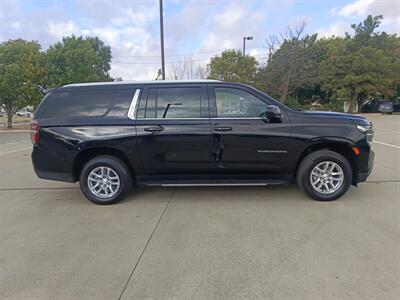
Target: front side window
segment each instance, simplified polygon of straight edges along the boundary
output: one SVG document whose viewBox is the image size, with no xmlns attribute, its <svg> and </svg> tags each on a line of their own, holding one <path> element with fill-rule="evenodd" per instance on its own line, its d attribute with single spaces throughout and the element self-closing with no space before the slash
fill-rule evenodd
<svg viewBox="0 0 400 300">
<path fill-rule="evenodd" d="M 258 98 L 248 93 L 238 89 L 230 88 L 215 88 L 215 92 L 217 113 L 217 117 L 222 118 L 258 118 L 262 116 L 265 112 L 267 108 L 267 104 Z"/>
<path fill-rule="evenodd" d="M 149 90 L 146 107 L 144 115 L 145 118 L 169 119 L 174 118 L 201 118 L 201 88 L 155 88 Z M 143 112 L 142 114 L 137 114 L 143 117 Z"/>
</svg>

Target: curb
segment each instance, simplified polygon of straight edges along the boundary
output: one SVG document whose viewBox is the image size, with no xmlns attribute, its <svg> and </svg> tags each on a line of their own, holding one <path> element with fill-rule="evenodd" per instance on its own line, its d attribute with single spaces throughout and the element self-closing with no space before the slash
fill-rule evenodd
<svg viewBox="0 0 400 300">
<path fill-rule="evenodd" d="M 0 134 L 3 133 L 15 133 L 28 132 L 26 133 L 30 132 L 29 133 L 33 131 L 29 130 L 14 130 L 10 129 L 12 130 L 0 130 Z"/>
</svg>

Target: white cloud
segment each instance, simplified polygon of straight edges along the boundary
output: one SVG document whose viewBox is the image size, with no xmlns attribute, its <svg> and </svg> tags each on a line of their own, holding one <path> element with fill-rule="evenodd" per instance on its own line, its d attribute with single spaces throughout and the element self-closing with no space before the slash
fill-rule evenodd
<svg viewBox="0 0 400 300">
<path fill-rule="evenodd" d="M 24 1 L 0 1 L 0 41 L 8 39 L 23 38 L 29 40 L 39 40 L 44 50 L 65 36 L 72 35 L 97 36 L 110 46 L 112 51 L 111 77 L 122 76 L 125 80 L 134 79 L 154 79 L 160 66 L 158 1 L 128 1 L 124 0 L 102 1 L 94 1 L 80 0 L 68 1 L 68 9 L 63 1 L 49 2 L 49 5 L 37 8 L 31 3 L 28 10 Z M 265 28 L 265 22 L 271 14 L 285 12 L 292 5 L 292 1 L 279 2 L 237 1 L 200 1 L 168 0 L 165 6 L 165 40 L 167 68 L 171 68 L 171 63 L 184 59 L 176 54 L 195 52 L 192 59 L 201 64 L 206 64 L 209 58 L 220 52 L 215 50 L 226 48 L 242 48 L 242 35 L 253 36 L 254 40 L 247 43 L 248 53 L 259 55 L 265 50 L 252 48 L 262 44 L 265 38 L 271 31 L 271 27 Z"/>
<path fill-rule="evenodd" d="M 353 20 L 357 19 L 357 23 L 362 21 L 366 16 L 370 14 L 374 16 L 383 15 L 384 18 L 380 27 L 379 30 L 394 33 L 400 34 L 400 1 L 380 0 L 356 0 L 347 5 L 335 7 L 330 10 L 332 15 L 338 17 L 350 18 Z M 353 31 L 349 25 L 349 21 L 340 20 L 331 25 L 327 28 L 321 28 L 317 30 L 320 36 L 328 37 L 333 35 L 338 36 L 343 36 L 346 31 L 350 33 Z"/>
<path fill-rule="evenodd" d="M 336 7 L 331 10 L 332 15 L 347 17 L 364 17 L 369 14 L 376 15 L 383 15 L 385 22 L 392 24 L 400 24 L 400 1 L 376 0 L 357 0 L 342 7 Z"/>
<path fill-rule="evenodd" d="M 345 23 L 341 21 L 339 21 L 328 27 L 329 28 L 323 29 L 321 28 L 317 29 L 318 37 L 323 37 L 328 38 L 334 36 L 340 37 L 345 35 L 345 32 L 350 32 L 351 30 L 351 28 L 348 23 Z"/>
<path fill-rule="evenodd" d="M 49 21 L 48 24 L 48 30 L 47 30 L 50 35 L 57 39 L 62 39 L 62 37 L 67 36 L 74 34 L 76 35 L 80 35 L 83 33 L 82 32 L 78 26 L 77 27 L 71 19 L 70 21 L 57 23 L 53 21 Z"/>
<path fill-rule="evenodd" d="M 14 29 L 18 29 L 17 30 L 21 28 L 21 24 L 20 23 L 16 21 L 17 22 L 13 22 L 9 25 Z"/>
<path fill-rule="evenodd" d="M 252 36 L 256 41 L 264 40 L 267 34 L 264 26 L 262 25 L 264 20 L 268 17 L 268 10 L 266 5 L 261 8 L 256 10 L 242 3 L 234 3 L 227 6 L 222 10 L 216 10 L 208 27 L 208 32 L 203 40 L 204 41 L 200 49 L 203 51 L 209 51 L 214 49 L 229 48 L 235 48 L 242 49 L 243 36 Z M 248 40 L 247 47 L 251 48 L 255 43 Z"/>
<path fill-rule="evenodd" d="M 354 2 L 344 6 L 334 11 L 335 14 L 346 17 L 357 16 L 362 16 L 366 14 L 371 5 L 374 1 L 375 0 L 358 0 Z"/>
<path fill-rule="evenodd" d="M 377 1 L 375 0 L 371 5 L 369 8 L 368 12 L 372 14 L 377 15 L 381 14 L 384 16 L 384 20 L 389 23 L 394 24 L 400 25 L 400 1 Z"/>
</svg>

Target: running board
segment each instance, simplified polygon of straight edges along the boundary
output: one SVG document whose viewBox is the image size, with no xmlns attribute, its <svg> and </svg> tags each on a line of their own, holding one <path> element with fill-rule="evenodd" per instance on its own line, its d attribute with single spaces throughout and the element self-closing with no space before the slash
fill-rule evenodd
<svg viewBox="0 0 400 300">
<path fill-rule="evenodd" d="M 172 187 L 176 187 L 183 186 L 181 187 L 188 186 L 265 186 L 269 184 L 267 183 L 178 183 L 174 184 L 172 183 L 170 184 L 161 184 L 161 186 Z"/>
<path fill-rule="evenodd" d="M 223 180 L 215 182 L 216 181 L 210 182 L 205 181 L 195 180 L 191 182 L 186 181 L 174 181 L 142 181 L 137 184 L 143 186 L 152 186 L 175 187 L 188 187 L 217 186 L 260 186 L 275 185 L 279 185 L 287 183 L 287 181 L 278 180 L 258 181 L 245 180 L 241 181 L 239 180 L 223 181 Z"/>
</svg>

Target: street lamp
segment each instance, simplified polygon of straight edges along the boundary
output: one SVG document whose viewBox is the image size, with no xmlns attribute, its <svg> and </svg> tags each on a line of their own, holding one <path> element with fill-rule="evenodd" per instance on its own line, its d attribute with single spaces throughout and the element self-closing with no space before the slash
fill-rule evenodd
<svg viewBox="0 0 400 300">
<path fill-rule="evenodd" d="M 244 58 L 246 56 L 245 51 L 246 44 L 246 40 L 253 40 L 253 37 L 251 36 L 247 37 L 243 37 L 243 54 Z"/>
</svg>

